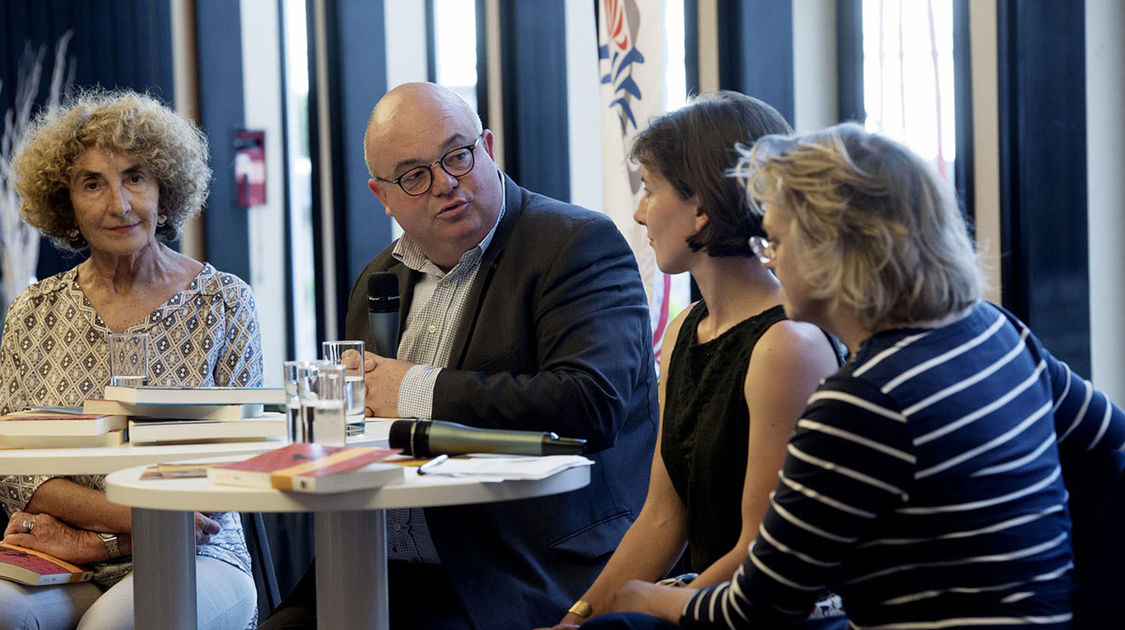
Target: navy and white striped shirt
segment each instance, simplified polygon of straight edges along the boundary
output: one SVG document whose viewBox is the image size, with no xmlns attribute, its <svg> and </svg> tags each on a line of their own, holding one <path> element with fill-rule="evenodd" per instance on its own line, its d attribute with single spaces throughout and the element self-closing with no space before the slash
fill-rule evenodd
<svg viewBox="0 0 1125 630">
<path fill-rule="evenodd" d="M 996 306 L 982 301 L 960 320 L 938 329 L 900 329 L 881 332 L 864 342 L 854 359 L 813 394 L 794 435 L 770 507 L 748 558 L 730 582 L 696 593 L 683 608 L 682 627 L 758 628 L 805 617 L 821 589 L 829 587 L 841 595 L 854 627 L 873 629 L 1069 627 L 1072 557 L 1058 449 L 1120 449 L 1125 441 L 1125 413 L 1049 353 L 1019 320 Z"/>
</svg>

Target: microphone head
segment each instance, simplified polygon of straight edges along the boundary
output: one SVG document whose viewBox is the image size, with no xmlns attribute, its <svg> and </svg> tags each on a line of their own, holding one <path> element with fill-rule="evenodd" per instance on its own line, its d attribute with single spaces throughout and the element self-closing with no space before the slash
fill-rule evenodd
<svg viewBox="0 0 1125 630">
<path fill-rule="evenodd" d="M 367 298 L 369 313 L 397 313 L 399 309 L 399 289 L 397 276 L 390 272 L 374 272 L 369 276 Z"/>
<path fill-rule="evenodd" d="M 394 420 L 391 425 L 388 437 L 388 444 L 390 448 L 394 448 L 401 449 L 403 453 L 410 455 L 414 453 L 411 442 L 411 435 L 413 426 L 416 421 L 410 420 Z"/>
</svg>

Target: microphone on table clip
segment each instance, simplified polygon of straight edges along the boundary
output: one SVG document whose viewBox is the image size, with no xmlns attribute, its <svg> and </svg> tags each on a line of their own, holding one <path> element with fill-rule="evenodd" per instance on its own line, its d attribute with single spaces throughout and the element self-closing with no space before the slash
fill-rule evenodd
<svg viewBox="0 0 1125 630">
<path fill-rule="evenodd" d="M 374 272 L 369 276 L 367 298 L 369 325 L 375 345 L 374 352 L 384 357 L 395 358 L 397 353 L 397 344 L 400 296 L 397 276 L 390 272 Z"/>
<path fill-rule="evenodd" d="M 561 438 L 553 432 L 545 432 L 487 429 L 467 426 L 452 422 L 432 420 L 396 420 L 391 425 L 389 435 L 389 447 L 401 449 L 406 454 L 422 457 L 429 457 L 441 454 L 493 453 L 523 455 L 576 455 L 584 452 L 586 440 L 574 438 Z"/>
</svg>

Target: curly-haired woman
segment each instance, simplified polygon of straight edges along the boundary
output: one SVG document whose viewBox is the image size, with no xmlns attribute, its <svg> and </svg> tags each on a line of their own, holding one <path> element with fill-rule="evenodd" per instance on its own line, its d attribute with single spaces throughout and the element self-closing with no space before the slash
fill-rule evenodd
<svg viewBox="0 0 1125 630">
<path fill-rule="evenodd" d="M 148 333 L 151 345 L 150 384 L 202 386 L 260 386 L 262 365 L 258 323 L 251 290 L 243 281 L 173 250 L 164 243 L 176 239 L 185 220 L 201 211 L 210 183 L 206 140 L 195 125 L 145 94 L 99 91 L 81 93 L 63 106 L 42 112 L 13 162 L 23 217 L 63 250 L 89 250 L 89 257 L 74 268 L 34 284 L 16 298 L 9 309 L 0 346 L 0 414 L 31 405 L 73 405 L 100 395 L 109 380 L 108 333 Z M 3 541 L 40 550 L 67 560 L 96 567 L 93 583 L 30 587 L 0 580 L 0 628 L 132 628 L 131 515 L 129 508 L 110 503 L 105 497 L 103 476 L 12 476 L 0 476 L 0 502 L 9 517 Z M 256 594 L 240 523 L 235 514 L 196 515 L 198 612 L 200 627 L 237 629 L 254 626 Z"/>
</svg>

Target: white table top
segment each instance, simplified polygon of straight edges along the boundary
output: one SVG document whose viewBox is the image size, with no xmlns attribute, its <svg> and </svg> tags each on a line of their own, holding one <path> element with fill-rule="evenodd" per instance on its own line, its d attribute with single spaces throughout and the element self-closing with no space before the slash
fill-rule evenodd
<svg viewBox="0 0 1125 630">
<path fill-rule="evenodd" d="M 546 479 L 534 481 L 511 480 L 502 482 L 486 482 L 437 475 L 419 476 L 415 467 L 406 467 L 404 480 L 378 488 L 327 494 L 318 494 L 217 485 L 204 478 L 157 480 L 139 480 L 145 465 L 112 472 L 106 479 L 107 498 L 114 503 L 136 507 L 161 510 L 236 511 L 251 512 L 314 512 L 438 506 L 503 501 L 560 493 L 583 487 L 589 483 L 589 466 L 565 470 Z"/>
<path fill-rule="evenodd" d="M 286 442 L 280 439 L 199 443 L 121 445 L 112 447 L 41 449 L 0 449 L 0 474 L 49 474 L 54 475 L 107 474 L 124 468 L 200 458 L 230 457 L 235 458 L 247 457 L 283 446 Z M 367 420 L 365 435 L 349 438 L 348 445 L 385 446 L 391 421 L 384 419 Z"/>
</svg>

